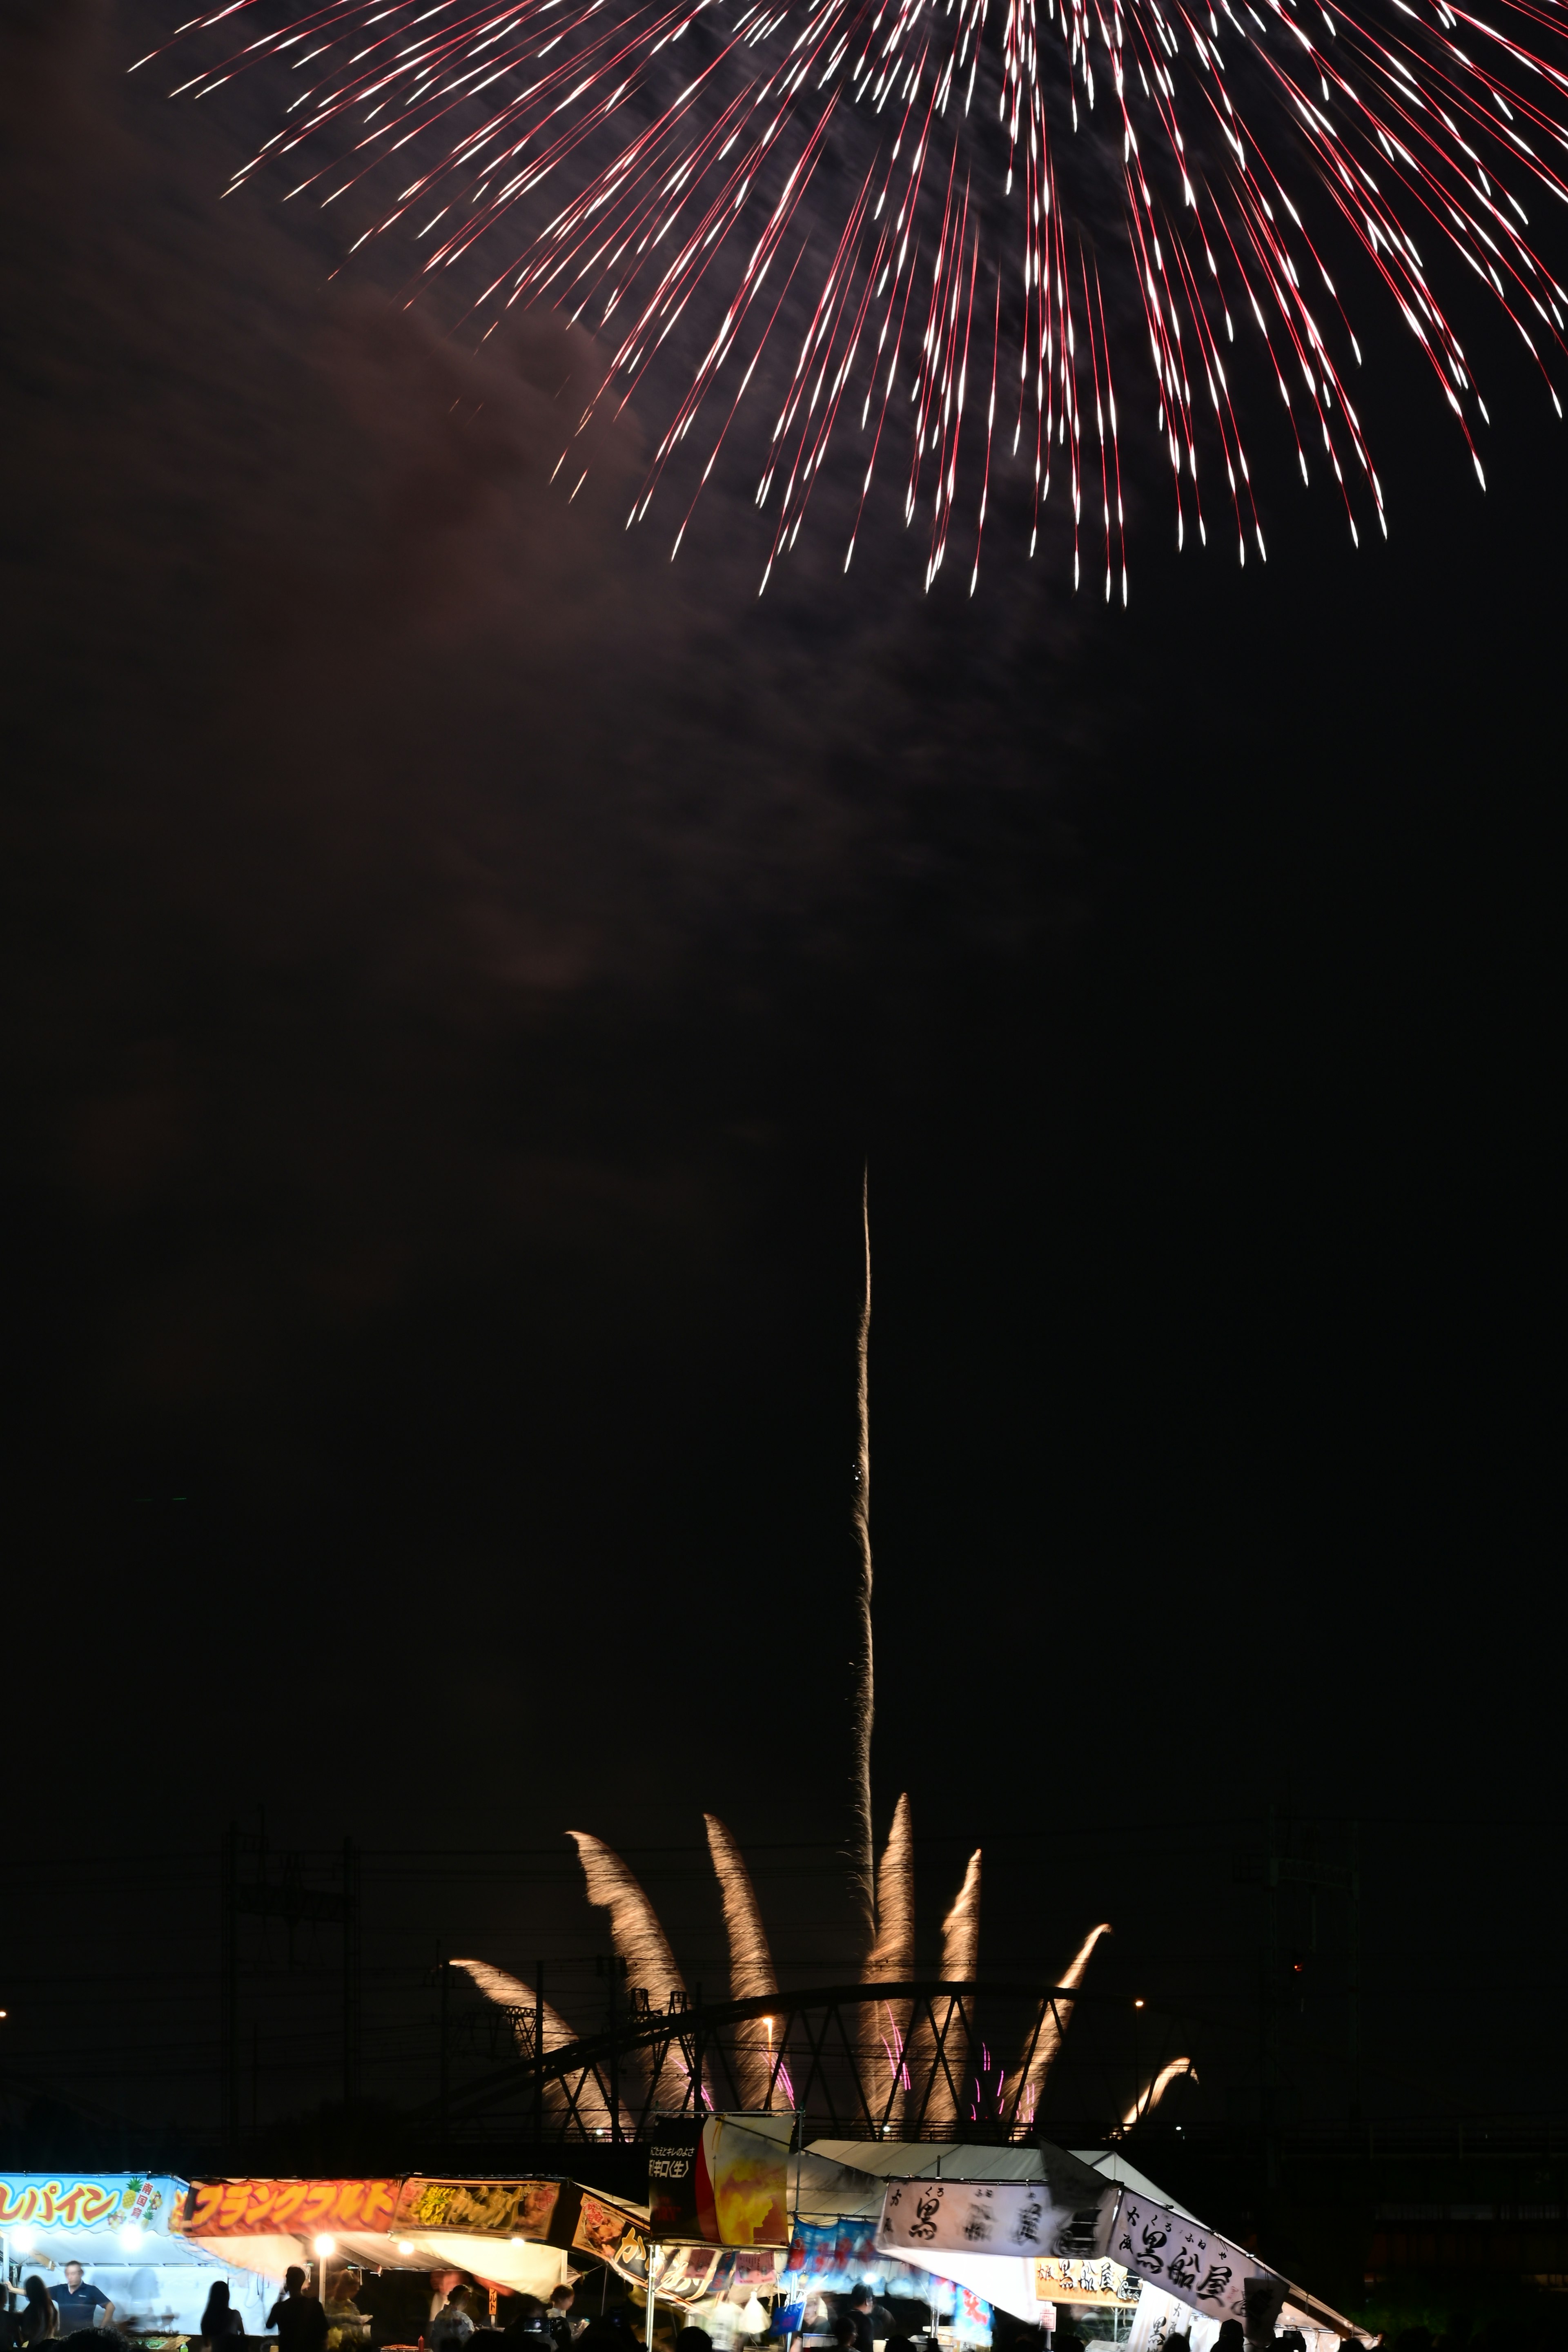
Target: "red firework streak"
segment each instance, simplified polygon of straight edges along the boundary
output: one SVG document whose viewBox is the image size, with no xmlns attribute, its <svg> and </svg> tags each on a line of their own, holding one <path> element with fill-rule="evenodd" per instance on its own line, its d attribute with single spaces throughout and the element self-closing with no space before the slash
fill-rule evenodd
<svg viewBox="0 0 1568 2352">
<path fill-rule="evenodd" d="M 1471 269 L 1532 354 L 1555 407 L 1568 299 L 1532 247 L 1521 190 L 1568 199 L 1568 185 L 1545 149 L 1568 147 L 1568 6 L 1563 0 L 1495 0 L 1487 16 L 1427 0 L 332 0 L 239 47 L 179 86 L 198 98 L 261 68 L 288 85 L 280 126 L 235 177 L 234 189 L 287 159 L 290 195 L 331 205 L 359 187 L 374 215 L 352 251 L 403 225 L 418 259 L 415 290 L 479 248 L 496 258 L 463 314 L 487 336 L 510 306 L 548 304 L 596 335 L 603 369 L 571 438 L 643 389 L 685 320 L 674 407 L 627 522 L 645 520 L 681 445 L 699 435 L 703 461 L 686 483 L 674 554 L 765 353 L 783 395 L 755 492 L 776 508 L 762 582 L 794 547 L 835 448 L 858 431 L 862 473 L 844 560 L 847 569 L 882 456 L 908 425 L 905 524 L 927 518 L 926 587 L 939 575 L 960 504 L 974 504 L 973 593 L 992 488 L 1003 355 L 1016 344 L 1019 392 L 1006 466 L 1033 430 L 1033 553 L 1057 449 L 1065 452 L 1077 581 L 1086 467 L 1100 471 L 1107 598 L 1128 576 L 1111 341 L 1141 310 L 1181 543 L 1190 514 L 1206 541 L 1203 482 L 1223 467 L 1240 556 L 1266 552 L 1226 355 L 1240 325 L 1258 339 L 1307 479 L 1320 442 L 1354 537 L 1369 517 L 1386 531 L 1382 490 L 1346 381 L 1362 352 L 1301 205 L 1357 246 L 1431 368 L 1484 484 L 1475 430 L 1488 415 L 1424 249 Z M 862 125 L 870 167 L 826 160 L 834 123 Z M 970 368 L 990 360 L 983 448 L 965 422 Z M 267 5 L 232 0 L 181 27 L 166 47 Z M 703 17 L 709 55 L 682 80 L 678 46 Z M 798 350 L 775 352 L 792 292 L 806 312 Z M 395 158 L 414 146 L 418 168 L 400 187 Z M 1121 176 L 1109 204 L 1107 158 L 1121 145 Z"/>
</svg>

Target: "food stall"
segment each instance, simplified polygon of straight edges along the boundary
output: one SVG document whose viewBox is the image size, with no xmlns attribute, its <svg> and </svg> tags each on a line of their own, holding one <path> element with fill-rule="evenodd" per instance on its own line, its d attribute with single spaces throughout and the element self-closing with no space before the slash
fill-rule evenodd
<svg viewBox="0 0 1568 2352">
<path fill-rule="evenodd" d="M 0 2241 L 8 2287 L 15 2299 L 26 2277 L 37 2273 L 48 2288 L 60 2283 L 67 2262 L 79 2262 L 87 2277 L 113 2305 L 115 2327 L 154 2344 L 195 2334 L 213 2283 L 225 2278 L 247 2335 L 259 2335 L 288 2263 L 298 2259 L 292 2240 L 277 2263 L 256 2262 L 184 2237 L 173 2226 L 187 2194 L 187 2184 L 172 2177 L 130 2172 L 76 2173 L 59 2170 L 0 2175 Z"/>
</svg>

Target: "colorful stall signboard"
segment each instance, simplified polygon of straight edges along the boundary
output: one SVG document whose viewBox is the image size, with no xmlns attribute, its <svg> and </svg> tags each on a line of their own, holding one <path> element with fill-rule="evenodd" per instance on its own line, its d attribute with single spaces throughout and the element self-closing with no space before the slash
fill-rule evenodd
<svg viewBox="0 0 1568 2352">
<path fill-rule="evenodd" d="M 573 2246 L 610 2263 L 616 2263 L 629 2236 L 637 2237 L 641 2254 L 642 2274 L 646 2274 L 646 2243 L 634 2221 L 624 2211 L 584 2191 L 572 2238 Z"/>
<path fill-rule="evenodd" d="M 1273 2325 L 1286 2292 L 1286 2281 L 1252 2255 L 1194 2221 L 1162 2207 L 1137 2192 L 1122 2189 L 1110 2241 L 1111 2256 L 1132 2273 L 1209 2317 L 1242 2321 L 1248 2336 L 1273 2336 Z"/>
<path fill-rule="evenodd" d="M 1097 2308 L 1131 2310 L 1138 2305 L 1142 2284 L 1121 2264 L 1109 2259 L 1096 2260 L 1060 2256 L 1037 2257 L 1034 2265 L 1035 2291 L 1037 2301 Z"/>
<path fill-rule="evenodd" d="M 183 2212 L 175 2215 L 172 2225 L 187 2237 L 332 2233 L 392 2233 L 399 2191 L 405 2183 L 396 2179 L 310 2180 L 288 2179 L 215 2180 L 195 2183 L 186 2194 Z"/>
<path fill-rule="evenodd" d="M 964 2252 L 991 2255 L 1032 2257 L 1049 2252 L 1072 2215 L 1053 2206 L 1044 2182 L 967 2182 L 921 2179 L 892 2181 L 887 2189 L 876 2242 L 879 2249 L 894 2252 L 907 2248 L 920 2252 Z"/>
<path fill-rule="evenodd" d="M 67 2174 L 0 2177 L 0 2229 L 29 2225 L 43 2229 L 166 2229 L 185 2186 L 166 2177 L 159 2180 L 141 2174 L 108 2174 L 86 2177 Z"/>
<path fill-rule="evenodd" d="M 794 2228 L 784 2267 L 786 2287 L 793 2300 L 797 2289 L 804 2293 L 847 2293 L 864 2273 L 879 2275 L 885 2268 L 878 2254 L 874 2232 L 869 2224 L 816 2224 L 800 2222 Z"/>
<path fill-rule="evenodd" d="M 542 2242 L 548 2239 L 562 2185 L 552 2179 L 507 2182 L 414 2178 L 403 2181 L 396 2199 L 395 2230 L 399 2232 L 447 2230 L 481 2236 L 520 2237 Z"/>
<path fill-rule="evenodd" d="M 737 2248 L 784 2247 L 789 2243 L 787 2143 L 746 2128 L 743 2118 L 711 2115 L 706 2118 L 658 2119 L 648 2149 L 649 2235 L 654 2242 L 684 2241 Z"/>
</svg>

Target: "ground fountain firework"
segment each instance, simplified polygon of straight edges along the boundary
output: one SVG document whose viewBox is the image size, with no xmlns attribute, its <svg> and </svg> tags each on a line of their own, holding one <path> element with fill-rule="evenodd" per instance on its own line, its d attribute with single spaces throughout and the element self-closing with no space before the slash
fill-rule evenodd
<svg viewBox="0 0 1568 2352">
<path fill-rule="evenodd" d="M 356 247 L 403 230 L 425 279 L 482 264 L 466 314 L 482 338 L 510 305 L 553 305 L 601 339 L 603 374 L 561 456 L 564 493 L 582 484 L 573 448 L 590 418 L 638 394 L 668 415 L 630 520 L 644 520 L 668 481 L 681 535 L 751 391 L 778 400 L 755 490 L 770 527 L 763 580 L 794 542 L 834 451 L 854 476 L 846 566 L 874 488 L 890 479 L 934 580 L 960 528 L 973 590 L 994 473 L 1029 467 L 1033 547 L 1056 482 L 1070 508 L 1075 580 L 1092 532 L 1109 595 L 1127 589 L 1118 409 L 1147 357 L 1182 537 L 1224 510 L 1242 560 L 1263 545 L 1231 363 L 1237 334 L 1257 335 L 1306 477 L 1321 446 L 1352 529 L 1384 523 L 1383 492 L 1347 382 L 1361 352 L 1325 260 L 1350 238 L 1418 342 L 1481 474 L 1474 431 L 1487 412 L 1436 281 L 1456 257 L 1482 280 L 1552 383 L 1568 299 L 1533 248 L 1522 193 L 1568 199 L 1557 162 L 1568 105 L 1559 0 L 1492 0 L 1488 16 L 1427 0 L 442 0 L 332 1 L 254 37 L 178 87 L 195 97 L 264 67 L 290 84 L 280 123 L 235 182 L 280 165 L 292 195 L 371 205 Z M 241 20 L 267 0 L 229 0 L 174 37 Z"/>
</svg>

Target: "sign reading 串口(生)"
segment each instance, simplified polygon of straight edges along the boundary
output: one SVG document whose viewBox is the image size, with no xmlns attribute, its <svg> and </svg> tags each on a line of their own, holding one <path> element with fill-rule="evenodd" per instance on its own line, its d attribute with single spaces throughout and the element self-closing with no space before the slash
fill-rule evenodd
<svg viewBox="0 0 1568 2352">
<path fill-rule="evenodd" d="M 879 2249 L 984 2252 L 991 2255 L 1032 2257 L 1049 2253 L 1071 2215 L 1054 2207 L 1044 2182 L 962 2181 L 921 2179 L 894 2181 L 887 2189 L 876 2242 Z"/>
<path fill-rule="evenodd" d="M 700 2121 L 691 2117 L 657 2118 L 648 2147 L 649 2236 L 656 2242 L 684 2240 L 734 2248 L 784 2247 L 790 2242 L 787 2207 L 787 2138 L 777 2137 L 778 2117 L 711 2115 Z"/>
<path fill-rule="evenodd" d="M 167 2224 L 169 2211 L 184 2190 L 184 2184 L 134 2174 L 114 2174 L 88 2177 L 40 2174 L 0 2177 L 0 2229 L 29 2224 L 41 2228 L 122 2229 L 128 2227 L 163 2230 Z"/>
<path fill-rule="evenodd" d="M 1136 2276 L 1149 2281 L 1207 2316 L 1241 2321 L 1249 2335 L 1273 2333 L 1273 2321 L 1287 2287 L 1284 2279 L 1247 2252 L 1194 2221 L 1162 2207 L 1133 2190 L 1123 2189 L 1110 2238 L 1110 2257 Z M 1258 2326 L 1270 2302 L 1274 2308 L 1266 2326 Z"/>
</svg>

